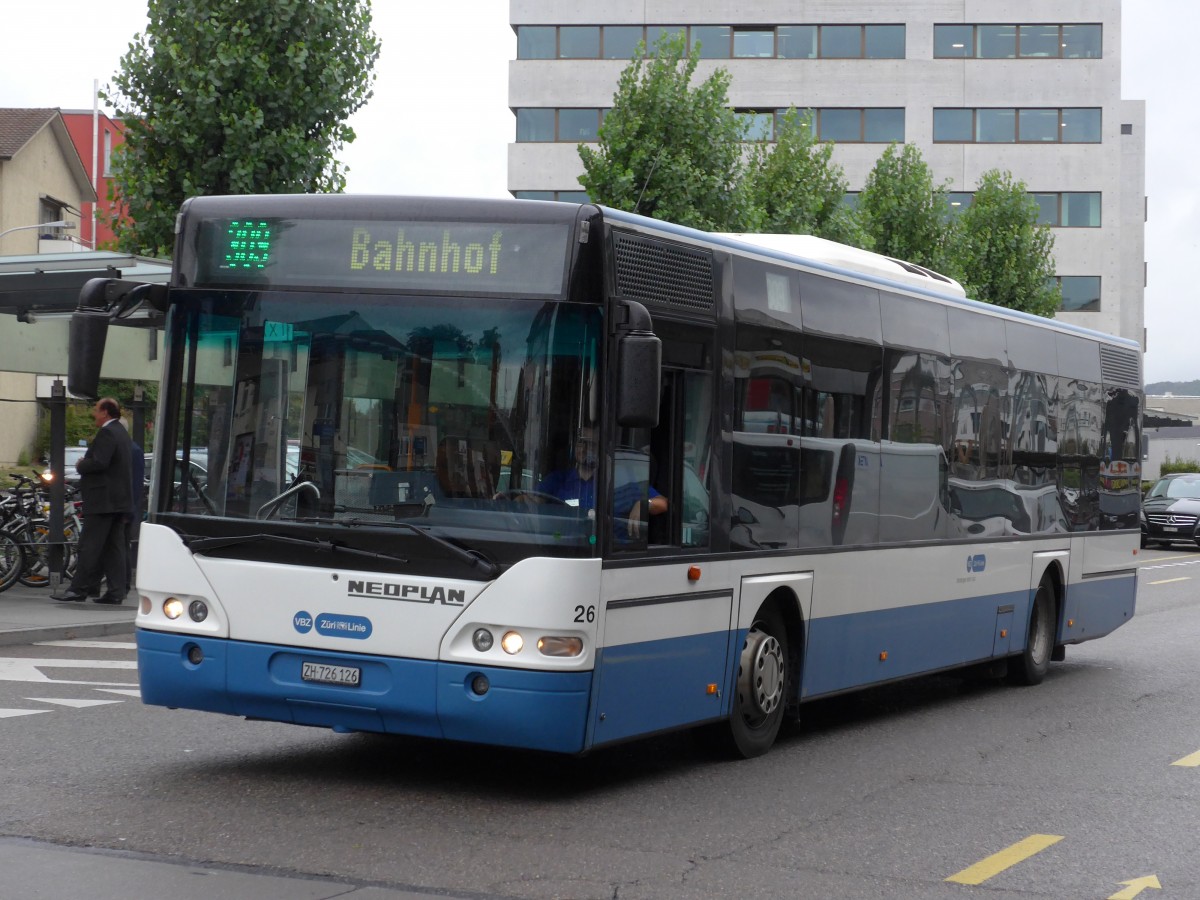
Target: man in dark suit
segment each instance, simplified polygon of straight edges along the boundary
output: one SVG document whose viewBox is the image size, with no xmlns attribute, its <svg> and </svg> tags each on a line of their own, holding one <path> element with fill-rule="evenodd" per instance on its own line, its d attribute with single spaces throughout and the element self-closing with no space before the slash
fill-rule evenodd
<svg viewBox="0 0 1200 900">
<path fill-rule="evenodd" d="M 95 599 L 96 603 L 121 604 L 128 590 L 126 563 L 128 536 L 126 523 L 134 504 L 132 480 L 131 439 L 120 421 L 120 406 L 113 398 L 101 398 L 92 409 L 93 417 L 98 429 L 85 455 L 77 461 L 76 468 L 80 475 L 80 493 L 82 501 L 83 527 L 78 546 L 78 556 L 75 575 L 67 591 L 51 596 L 58 601 L 84 601 L 90 592 L 98 594 L 101 576 L 105 578 L 108 588 L 105 594 Z"/>
</svg>

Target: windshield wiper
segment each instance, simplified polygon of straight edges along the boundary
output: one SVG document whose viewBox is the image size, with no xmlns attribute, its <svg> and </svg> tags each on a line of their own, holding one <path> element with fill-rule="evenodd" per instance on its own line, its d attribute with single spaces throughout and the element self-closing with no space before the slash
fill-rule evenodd
<svg viewBox="0 0 1200 900">
<path fill-rule="evenodd" d="M 265 533 L 224 537 L 194 538 L 184 538 L 184 544 L 193 552 L 203 552 L 207 550 L 221 549 L 261 541 L 279 543 L 313 548 L 332 553 L 337 553 L 407 564 L 410 560 L 395 555 L 353 548 L 335 542 L 318 539 L 304 539 Z"/>
<path fill-rule="evenodd" d="M 447 539 L 443 538 L 409 523 L 392 521 L 384 523 L 351 518 L 336 520 L 336 524 L 350 526 L 373 526 L 391 528 L 403 528 L 436 544 L 481 573 L 486 578 L 494 577 L 500 570 L 500 566 L 486 557 L 478 551 L 464 548 Z"/>
</svg>

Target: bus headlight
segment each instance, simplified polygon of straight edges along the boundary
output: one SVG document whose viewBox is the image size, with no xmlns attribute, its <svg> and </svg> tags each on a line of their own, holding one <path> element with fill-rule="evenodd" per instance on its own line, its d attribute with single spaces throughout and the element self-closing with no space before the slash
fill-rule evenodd
<svg viewBox="0 0 1200 900">
<path fill-rule="evenodd" d="M 164 615 L 169 619 L 176 620 L 182 616 L 184 611 L 184 606 L 183 601 L 175 597 L 168 597 L 163 603 L 162 607 Z"/>
<path fill-rule="evenodd" d="M 208 607 L 204 601 L 198 599 L 193 601 L 189 604 L 188 611 L 189 617 L 195 622 L 199 623 L 204 621 L 207 617 L 208 613 Z"/>
<path fill-rule="evenodd" d="M 522 637 L 517 631 L 508 631 L 503 636 L 501 640 L 501 648 L 507 653 L 514 656 L 522 650 L 524 642 Z"/>
<path fill-rule="evenodd" d="M 477 651 L 482 652 L 486 652 L 491 649 L 494 643 L 494 638 L 491 632 L 485 628 L 477 628 L 472 635 L 472 644 Z"/>
<path fill-rule="evenodd" d="M 544 655 L 552 657 L 572 657 L 579 656 L 583 651 L 583 638 L 566 636 L 543 636 L 538 639 L 537 646 L 539 651 Z"/>
</svg>

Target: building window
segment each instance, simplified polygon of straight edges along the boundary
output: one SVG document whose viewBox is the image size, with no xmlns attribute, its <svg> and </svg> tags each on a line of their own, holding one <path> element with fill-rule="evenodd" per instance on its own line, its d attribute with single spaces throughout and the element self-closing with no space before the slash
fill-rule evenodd
<svg viewBox="0 0 1200 900">
<path fill-rule="evenodd" d="M 516 110 L 517 127 L 516 142 L 593 142 L 598 140 L 598 131 L 606 111 L 595 108 L 566 108 L 562 109 L 546 108 L 521 108 Z"/>
<path fill-rule="evenodd" d="M 730 42 L 732 29 L 727 26 L 692 26 L 690 40 L 690 47 L 694 48 L 699 47 L 700 58 L 719 59 L 730 58 Z"/>
<path fill-rule="evenodd" d="M 629 60 L 633 58 L 638 45 L 644 38 L 644 29 L 640 26 L 605 26 L 602 31 L 603 51 L 603 58 Z"/>
<path fill-rule="evenodd" d="M 1082 24 L 1078 25 L 1062 25 L 1061 56 L 1065 59 L 1098 59 L 1102 57 L 1102 26 L 1098 24 Z"/>
<path fill-rule="evenodd" d="M 777 53 L 779 58 L 792 59 L 816 59 L 818 54 L 818 27 L 811 25 L 796 25 L 792 26 L 778 26 L 777 31 Z"/>
<path fill-rule="evenodd" d="M 111 177 L 112 136 L 112 131 L 106 128 L 104 132 L 103 153 L 103 177 Z"/>
<path fill-rule="evenodd" d="M 553 26 L 520 26 L 518 30 L 518 59 L 553 59 L 557 57 L 556 40 L 557 29 Z"/>
<path fill-rule="evenodd" d="M 935 143 L 1100 143 L 1102 138 L 1100 108 L 1022 109 L 1000 108 L 956 109 L 948 108 L 934 108 L 933 136 Z"/>
<path fill-rule="evenodd" d="M 759 59 L 774 58 L 776 54 L 775 45 L 775 29 L 736 29 L 733 33 L 733 57 L 738 58 L 754 58 Z"/>
<path fill-rule="evenodd" d="M 596 26 L 564 26 L 559 28 L 559 36 L 558 58 L 565 59 L 594 59 L 600 57 L 600 28 Z"/>
<path fill-rule="evenodd" d="M 748 27 L 725 25 L 656 26 L 517 26 L 517 59 L 631 59 L 642 40 L 651 50 L 663 35 L 683 35 L 689 48 L 699 47 L 701 59 L 817 59 L 902 59 L 905 55 L 905 25 L 763 25 Z"/>
<path fill-rule="evenodd" d="M 774 139 L 774 127 L 775 115 L 771 113 L 763 113 L 747 110 L 737 110 L 736 113 L 744 128 L 744 137 L 745 141 L 760 142 L 770 141 Z"/>
<path fill-rule="evenodd" d="M 1061 311 L 1086 312 L 1100 311 L 1101 307 L 1100 293 L 1101 285 L 1101 276 L 1057 276 L 1056 280 L 1061 288 L 1062 296 Z"/>
<path fill-rule="evenodd" d="M 49 197 L 42 197 L 39 201 L 39 211 L 38 224 L 43 224 L 65 220 L 65 206 L 60 202 Z"/>
<path fill-rule="evenodd" d="M 969 192 L 947 192 L 946 197 L 949 210 L 952 217 L 966 210 L 973 202 L 973 193 Z"/>
<path fill-rule="evenodd" d="M 551 109 L 524 108 L 516 110 L 516 142 L 550 142 L 555 140 L 555 110 Z"/>
<path fill-rule="evenodd" d="M 905 113 L 904 108 L 821 108 L 809 111 L 811 127 L 818 141 L 845 143 L 887 143 L 904 141 Z M 556 142 L 594 142 L 599 140 L 599 130 L 609 109 L 585 108 L 517 108 L 516 113 L 516 139 L 517 143 Z M 788 110 L 778 109 L 771 113 L 739 108 L 735 112 L 746 127 L 746 141 L 771 141 L 776 139 L 777 123 Z"/>
<path fill-rule="evenodd" d="M 1056 227 L 1101 227 L 1101 192 L 1077 192 L 1035 193 L 1031 194 L 1038 203 L 1040 212 L 1038 223 Z"/>
<path fill-rule="evenodd" d="M 561 109 L 558 113 L 558 129 L 557 140 L 573 142 L 593 142 L 598 140 L 598 131 L 601 121 L 600 109 Z"/>
<path fill-rule="evenodd" d="M 558 191 L 544 190 L 518 190 L 512 192 L 515 199 L 536 200 L 554 200 L 564 202 L 587 203 L 591 201 L 586 192 L 581 190 Z"/>
<path fill-rule="evenodd" d="M 813 132 L 818 141 L 845 143 L 887 143 L 904 141 L 905 113 L 904 108 L 820 108 L 807 110 Z M 779 122 L 788 110 L 778 109 L 775 115 L 775 123 Z"/>
<path fill-rule="evenodd" d="M 869 25 L 865 27 L 864 57 L 871 59 L 903 59 L 905 55 L 905 25 Z"/>
<path fill-rule="evenodd" d="M 1102 26 L 1098 24 L 1046 24 L 1028 25 L 1006 24 L 945 24 L 934 26 L 934 58 L 1016 59 L 1097 59 L 1102 57 Z"/>
<path fill-rule="evenodd" d="M 1036 224 L 1054 227 L 1101 227 L 1101 192 L 1031 192 L 1030 195 L 1038 205 L 1039 212 Z M 951 216 L 961 213 L 973 203 L 973 192 L 947 192 L 946 196 Z"/>
</svg>

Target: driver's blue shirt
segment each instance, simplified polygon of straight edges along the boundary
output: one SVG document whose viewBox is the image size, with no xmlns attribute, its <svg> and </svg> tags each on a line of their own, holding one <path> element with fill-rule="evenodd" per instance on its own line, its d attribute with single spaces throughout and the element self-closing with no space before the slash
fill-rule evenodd
<svg viewBox="0 0 1200 900">
<path fill-rule="evenodd" d="M 584 509 L 595 509 L 595 476 L 583 480 L 577 467 L 566 470 L 561 470 L 549 473 L 540 483 L 537 489 L 543 493 L 550 494 L 571 505 Z M 614 500 L 616 509 L 626 511 L 642 498 L 642 483 L 633 482 L 616 488 Z M 646 485 L 646 498 L 652 499 L 661 495 L 652 485 Z"/>
<path fill-rule="evenodd" d="M 595 476 L 585 479 L 581 478 L 578 468 L 574 468 L 552 472 L 545 477 L 538 486 L 539 491 L 550 494 L 571 505 L 586 509 L 595 509 Z"/>
</svg>

